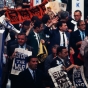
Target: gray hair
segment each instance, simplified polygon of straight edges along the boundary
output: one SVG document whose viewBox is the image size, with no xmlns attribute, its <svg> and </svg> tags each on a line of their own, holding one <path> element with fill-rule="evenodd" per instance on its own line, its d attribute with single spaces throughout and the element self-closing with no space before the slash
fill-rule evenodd
<svg viewBox="0 0 88 88">
<path fill-rule="evenodd" d="M 62 11 L 60 15 L 61 19 L 66 19 L 66 17 L 69 17 L 69 12 L 65 11 Z"/>
</svg>

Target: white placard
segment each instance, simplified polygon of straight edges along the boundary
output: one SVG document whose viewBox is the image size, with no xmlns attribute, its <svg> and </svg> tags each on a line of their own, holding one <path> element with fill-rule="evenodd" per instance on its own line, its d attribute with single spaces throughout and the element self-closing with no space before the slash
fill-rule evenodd
<svg viewBox="0 0 88 88">
<path fill-rule="evenodd" d="M 66 72 L 62 70 L 61 66 L 62 68 L 62 65 L 60 65 L 52 68 L 51 68 L 48 70 L 49 74 L 50 75 L 55 87 L 56 88 L 72 88 L 72 84 L 69 79 Z"/>
<path fill-rule="evenodd" d="M 72 0 L 72 16 L 74 19 L 74 12 L 75 10 L 79 10 L 83 13 L 82 14 L 81 20 L 84 20 L 84 0 Z"/>
<path fill-rule="evenodd" d="M 28 66 L 26 57 L 33 55 L 32 54 L 32 52 L 30 51 L 28 51 L 24 49 L 20 48 L 16 48 L 15 51 L 16 53 L 17 51 L 16 56 L 13 61 L 11 72 L 11 74 L 18 75 L 20 72 L 25 70 Z"/>
</svg>

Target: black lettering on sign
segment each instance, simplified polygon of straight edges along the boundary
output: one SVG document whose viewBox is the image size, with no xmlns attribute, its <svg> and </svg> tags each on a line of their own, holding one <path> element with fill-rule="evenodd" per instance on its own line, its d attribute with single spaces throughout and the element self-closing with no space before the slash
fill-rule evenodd
<svg viewBox="0 0 88 88">
<path fill-rule="evenodd" d="M 9 10 L 8 13 L 9 17 L 11 22 L 18 22 L 19 21 L 19 17 L 17 11 L 15 10 Z"/>
<path fill-rule="evenodd" d="M 45 5 L 46 4 L 41 4 L 43 5 L 39 5 L 42 11 L 42 15 L 44 15 L 46 10 Z"/>
<path fill-rule="evenodd" d="M 19 10 L 19 13 L 21 17 L 21 20 L 29 20 L 30 19 L 30 15 L 28 11 L 29 10 L 23 9 L 25 10 Z"/>
<path fill-rule="evenodd" d="M 70 87 L 70 86 L 66 78 L 67 77 L 65 73 L 60 71 L 61 72 L 58 71 L 53 73 L 53 77 L 54 77 L 58 85 L 59 85 L 58 88 L 65 88 Z"/>
<path fill-rule="evenodd" d="M 39 16 L 37 17 L 42 16 L 40 8 L 37 6 L 31 9 L 30 10 L 30 11 L 33 17 L 34 16 Z"/>
</svg>

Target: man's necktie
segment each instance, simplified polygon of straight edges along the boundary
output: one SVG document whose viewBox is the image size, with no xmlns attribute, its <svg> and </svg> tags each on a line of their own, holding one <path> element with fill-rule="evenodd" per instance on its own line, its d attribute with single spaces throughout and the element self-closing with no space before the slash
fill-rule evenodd
<svg viewBox="0 0 88 88">
<path fill-rule="evenodd" d="M 62 33 L 63 35 L 63 46 L 65 46 L 65 40 L 64 33 Z"/>
<path fill-rule="evenodd" d="M 35 83 L 36 81 L 36 72 L 37 71 L 33 70 L 33 77 Z"/>
<path fill-rule="evenodd" d="M 20 47 L 23 48 L 23 46 Z"/>
</svg>

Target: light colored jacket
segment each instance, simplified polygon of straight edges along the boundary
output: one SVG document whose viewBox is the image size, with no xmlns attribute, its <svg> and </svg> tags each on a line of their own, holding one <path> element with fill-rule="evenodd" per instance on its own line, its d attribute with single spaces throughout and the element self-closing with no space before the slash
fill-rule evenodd
<svg viewBox="0 0 88 88">
<path fill-rule="evenodd" d="M 81 46 L 80 51 L 80 53 L 83 57 L 84 55 L 84 50 L 87 45 L 88 47 L 88 35 L 86 38 L 85 36 L 84 42 L 83 40 Z"/>
</svg>

